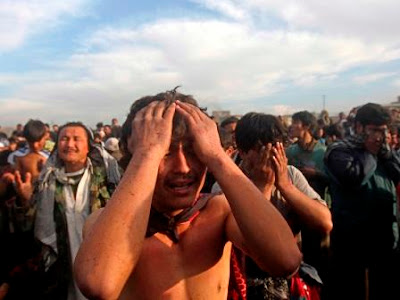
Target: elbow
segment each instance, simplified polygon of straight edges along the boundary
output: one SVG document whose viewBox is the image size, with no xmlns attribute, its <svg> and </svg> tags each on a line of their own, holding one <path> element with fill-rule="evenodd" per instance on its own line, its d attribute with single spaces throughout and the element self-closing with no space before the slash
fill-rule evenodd
<svg viewBox="0 0 400 300">
<path fill-rule="evenodd" d="M 76 282 L 79 288 L 83 295 L 89 299 L 100 299 L 109 300 L 118 299 L 121 292 L 121 290 L 116 287 L 120 285 L 115 284 L 111 278 L 106 275 L 104 271 L 93 271 L 89 266 L 82 265 L 75 263 L 74 270 L 74 274 Z"/>
<path fill-rule="evenodd" d="M 279 262 L 273 264 L 257 263 L 260 268 L 264 271 L 269 273 L 272 277 L 284 277 L 288 278 L 297 272 L 302 261 L 303 257 L 301 252 L 297 246 L 289 253 L 281 253 L 279 257 L 276 258 L 275 262 Z"/>
<path fill-rule="evenodd" d="M 86 274 L 85 278 L 81 275 L 76 274 L 76 281 L 79 288 L 83 295 L 89 299 L 109 300 L 118 299 L 121 292 L 115 289 L 109 281 L 105 280 L 95 280 L 92 275 Z"/>
<path fill-rule="evenodd" d="M 323 219 L 321 220 L 319 228 L 319 231 L 322 235 L 323 236 L 329 235 L 333 228 L 332 216 L 328 208 L 326 208 L 326 213 Z"/>
<path fill-rule="evenodd" d="M 331 218 L 330 218 L 326 220 L 325 221 L 323 224 L 322 228 L 324 235 L 329 235 L 333 228 L 333 223 Z"/>
</svg>

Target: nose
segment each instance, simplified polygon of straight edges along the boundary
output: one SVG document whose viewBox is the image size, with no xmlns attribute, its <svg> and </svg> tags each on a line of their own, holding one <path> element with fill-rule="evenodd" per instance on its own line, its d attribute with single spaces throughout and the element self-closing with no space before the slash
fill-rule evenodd
<svg viewBox="0 0 400 300">
<path fill-rule="evenodd" d="M 190 166 L 187 159 L 182 147 L 181 145 L 174 154 L 173 157 L 173 164 L 174 172 L 177 173 L 186 174 L 190 172 Z"/>
<path fill-rule="evenodd" d="M 68 139 L 67 141 L 67 145 L 69 148 L 73 148 L 75 145 L 74 140 L 72 139 Z"/>
</svg>

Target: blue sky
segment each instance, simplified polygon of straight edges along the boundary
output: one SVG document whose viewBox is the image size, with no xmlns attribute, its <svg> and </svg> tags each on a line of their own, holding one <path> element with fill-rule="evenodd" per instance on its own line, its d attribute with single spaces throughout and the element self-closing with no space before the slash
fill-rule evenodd
<svg viewBox="0 0 400 300">
<path fill-rule="evenodd" d="M 62 124 L 67 121 L 80 120 L 92 126 L 99 121 L 107 123 L 115 116 L 122 122 L 132 102 L 142 96 L 167 90 L 182 84 L 181 92 L 191 94 L 210 110 L 223 109 L 239 115 L 253 110 L 276 114 L 292 113 L 299 110 L 321 111 L 324 94 L 329 112 L 348 111 L 354 106 L 367 102 L 389 103 L 395 101 L 400 93 L 400 39 L 397 30 L 400 26 L 400 0 L 331 1 L 257 0 L 128 1 L 74 0 L 0 0 L 0 126 L 12 126 L 31 118 L 39 118 L 46 122 Z"/>
</svg>

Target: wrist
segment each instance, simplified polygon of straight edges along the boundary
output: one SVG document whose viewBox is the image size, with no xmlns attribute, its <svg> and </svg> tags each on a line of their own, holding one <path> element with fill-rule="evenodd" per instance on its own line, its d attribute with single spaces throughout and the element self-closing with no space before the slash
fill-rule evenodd
<svg viewBox="0 0 400 300">
<path fill-rule="evenodd" d="M 223 151 L 220 152 L 212 155 L 208 158 L 205 161 L 205 163 L 210 172 L 214 174 L 214 173 L 219 171 L 223 168 L 222 167 L 228 164 L 234 164 L 233 160 Z"/>
<path fill-rule="evenodd" d="M 160 150 L 154 147 L 155 148 L 148 148 L 142 147 L 144 148 L 135 148 L 132 153 L 132 156 L 131 161 L 134 160 L 139 160 L 137 161 L 146 160 L 155 160 L 159 162 L 164 157 L 165 153 L 164 151 L 160 151 Z"/>
<path fill-rule="evenodd" d="M 289 181 L 288 181 L 284 183 L 276 183 L 277 190 L 278 189 L 281 193 L 285 198 L 285 195 L 290 194 L 294 189 L 295 188 L 293 184 Z"/>
</svg>

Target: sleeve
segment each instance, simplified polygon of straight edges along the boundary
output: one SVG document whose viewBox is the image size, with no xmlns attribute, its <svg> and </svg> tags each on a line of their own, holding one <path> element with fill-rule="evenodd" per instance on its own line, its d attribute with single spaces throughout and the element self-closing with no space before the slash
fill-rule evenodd
<svg viewBox="0 0 400 300">
<path fill-rule="evenodd" d="M 334 180 L 341 185 L 355 188 L 360 186 L 370 178 L 376 169 L 377 165 L 376 160 L 373 155 L 365 151 L 357 151 L 350 149 L 340 148 L 336 148 L 329 151 L 328 149 L 325 159 L 325 165 L 328 175 Z"/>
<path fill-rule="evenodd" d="M 292 182 L 296 187 L 299 190 L 310 198 L 318 201 L 324 205 L 326 205 L 326 202 L 319 195 L 309 184 L 307 180 L 300 170 L 293 166 L 289 165 L 288 168 L 290 176 L 292 180 Z"/>
</svg>

